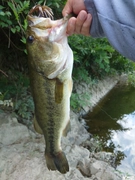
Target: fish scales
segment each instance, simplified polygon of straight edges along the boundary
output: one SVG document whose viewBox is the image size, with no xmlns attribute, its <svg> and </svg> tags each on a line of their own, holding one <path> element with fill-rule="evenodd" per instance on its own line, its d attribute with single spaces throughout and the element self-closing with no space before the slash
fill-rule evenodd
<svg viewBox="0 0 135 180">
<path fill-rule="evenodd" d="M 54 93 L 55 88 L 54 86 L 56 82 L 55 81 L 57 80 L 49 80 L 45 78 L 43 78 L 39 73 L 38 76 L 36 72 L 34 73 L 36 73 L 34 77 L 36 76 L 37 77 L 33 79 L 33 82 L 31 82 L 31 86 L 33 94 L 37 94 L 40 93 L 40 95 L 38 98 L 34 98 L 35 110 L 36 117 L 38 120 L 39 125 L 42 126 L 42 128 L 46 134 L 45 137 L 47 143 L 48 143 L 46 147 L 50 150 L 52 150 L 49 144 L 53 143 L 55 142 L 50 141 L 50 138 L 54 140 L 54 136 L 57 140 L 58 139 L 58 135 L 60 136 L 57 131 L 58 127 L 60 132 L 62 132 L 62 130 L 61 131 L 60 127 L 62 128 L 62 124 L 65 114 L 63 106 L 64 106 L 64 100 L 63 98 L 63 103 L 59 104 L 53 102 L 55 102 L 55 98 Z M 43 127 L 43 122 L 45 118 L 46 120 L 46 122 Z M 56 141 L 57 143 L 58 141 L 58 140 Z M 59 139 L 60 142 L 60 137 Z M 56 149 L 56 144 L 55 147 Z M 40 83 L 41 81 L 41 85 Z M 43 98 L 44 96 L 44 100 Z M 61 120 L 60 118 L 61 116 Z"/>
<path fill-rule="evenodd" d="M 67 40 L 66 33 L 66 29 L 68 18 L 53 21 L 49 18 L 37 17 L 32 15 L 28 15 L 27 20 L 28 20 L 27 41 L 28 60 L 30 83 L 35 106 L 35 113 L 34 124 L 35 128 L 39 133 L 43 133 L 45 140 L 46 147 L 45 148 L 45 155 L 47 166 L 49 170 L 57 170 L 62 173 L 66 173 L 69 169 L 68 162 L 64 153 L 61 147 L 61 139 L 62 135 L 66 134 L 69 129 L 70 125 L 70 98 L 72 90 L 72 75 L 73 59 L 73 55 L 72 51 L 68 45 Z"/>
</svg>

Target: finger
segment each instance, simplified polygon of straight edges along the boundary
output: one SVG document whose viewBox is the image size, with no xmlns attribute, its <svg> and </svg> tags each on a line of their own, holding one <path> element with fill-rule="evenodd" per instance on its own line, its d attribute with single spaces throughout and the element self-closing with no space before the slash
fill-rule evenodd
<svg viewBox="0 0 135 180">
<path fill-rule="evenodd" d="M 72 5 L 69 0 L 68 2 L 67 0 L 67 2 L 62 12 L 63 16 L 67 16 L 68 14 L 72 13 L 73 10 Z"/>
<path fill-rule="evenodd" d="M 82 27 L 87 17 L 87 12 L 83 10 L 79 12 L 81 13 L 78 14 L 76 21 L 76 24 L 75 33 L 80 34 L 81 32 Z"/>
<path fill-rule="evenodd" d="M 69 19 L 68 24 L 67 31 L 67 35 L 71 35 L 75 33 L 75 31 L 76 19 L 77 18 L 73 17 Z"/>
<path fill-rule="evenodd" d="M 90 35 L 90 28 L 92 20 L 92 17 L 90 13 L 89 15 L 88 13 L 87 18 L 83 24 L 81 31 L 81 34 L 88 36 Z"/>
</svg>

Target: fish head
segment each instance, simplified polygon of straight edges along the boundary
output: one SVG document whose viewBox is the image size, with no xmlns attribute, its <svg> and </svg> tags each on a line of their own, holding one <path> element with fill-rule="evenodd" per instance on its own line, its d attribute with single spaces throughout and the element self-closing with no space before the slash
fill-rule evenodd
<svg viewBox="0 0 135 180">
<path fill-rule="evenodd" d="M 28 23 L 28 27 L 26 36 L 27 40 L 27 44 L 30 46 L 32 46 L 32 49 L 36 49 L 40 48 L 40 52 L 42 50 L 46 51 L 46 55 L 50 55 L 51 51 L 51 47 L 54 42 L 60 43 L 61 40 L 66 37 L 66 29 L 68 20 L 66 17 L 58 20 L 51 20 L 50 18 L 40 17 L 28 15 L 27 18 Z"/>
<path fill-rule="evenodd" d="M 54 78 L 68 66 L 69 61 L 67 61 L 67 56 L 72 53 L 70 52 L 69 54 L 69 47 L 67 41 L 67 37 L 66 32 L 68 20 L 71 16 L 67 16 L 61 19 L 55 20 L 49 17 L 34 15 L 30 13 L 29 13 L 27 17 L 28 25 L 27 31 L 26 33 L 28 58 L 29 60 L 29 65 L 40 72 L 44 72 L 44 76 L 45 76 L 50 79 Z"/>
</svg>

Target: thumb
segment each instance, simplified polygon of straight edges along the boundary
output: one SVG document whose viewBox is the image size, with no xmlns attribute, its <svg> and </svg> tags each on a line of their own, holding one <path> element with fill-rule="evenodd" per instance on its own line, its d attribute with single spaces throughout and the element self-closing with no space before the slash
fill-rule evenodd
<svg viewBox="0 0 135 180">
<path fill-rule="evenodd" d="M 63 9 L 62 13 L 64 17 L 65 16 L 69 14 L 72 13 L 73 9 L 70 3 L 69 4 L 68 0 L 64 8 Z"/>
</svg>

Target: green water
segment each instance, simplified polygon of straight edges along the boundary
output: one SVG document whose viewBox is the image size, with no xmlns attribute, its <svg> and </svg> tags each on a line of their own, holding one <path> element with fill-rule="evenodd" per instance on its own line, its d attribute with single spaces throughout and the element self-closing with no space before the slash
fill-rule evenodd
<svg viewBox="0 0 135 180">
<path fill-rule="evenodd" d="M 118 87 L 113 89 L 95 108 L 94 111 L 89 114 L 87 124 L 89 127 L 89 132 L 94 135 L 97 135 L 102 139 L 104 150 L 109 152 L 113 152 L 117 154 L 117 159 L 116 163 L 117 169 L 123 172 L 124 172 L 135 175 L 135 88 L 128 86 L 121 86 L 123 87 Z"/>
</svg>

